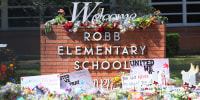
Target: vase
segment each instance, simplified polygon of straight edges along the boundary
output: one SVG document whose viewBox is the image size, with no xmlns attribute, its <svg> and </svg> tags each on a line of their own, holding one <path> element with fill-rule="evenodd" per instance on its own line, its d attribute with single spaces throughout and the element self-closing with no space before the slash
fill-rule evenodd
<svg viewBox="0 0 200 100">
<path fill-rule="evenodd" d="M 159 25 L 163 24 L 161 23 L 161 19 L 159 18 L 156 20 L 158 25 Z"/>
</svg>

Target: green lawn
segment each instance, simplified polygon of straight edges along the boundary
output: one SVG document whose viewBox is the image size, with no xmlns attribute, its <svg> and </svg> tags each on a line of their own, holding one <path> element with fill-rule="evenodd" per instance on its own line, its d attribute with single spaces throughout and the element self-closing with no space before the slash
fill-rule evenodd
<svg viewBox="0 0 200 100">
<path fill-rule="evenodd" d="M 196 67 L 196 65 L 200 65 L 200 56 L 196 56 L 196 57 L 180 58 L 169 58 L 170 73 L 170 77 L 173 78 L 177 77 L 177 78 L 181 79 L 182 78 L 181 71 L 182 70 L 188 71 L 190 67 L 190 63 L 193 63 Z"/>
<path fill-rule="evenodd" d="M 40 74 L 40 60 L 28 60 L 26 61 L 20 61 L 18 62 L 18 66 L 16 72 L 15 78 L 17 83 L 20 83 L 20 77 L 27 76 L 41 75 Z"/>
<path fill-rule="evenodd" d="M 18 62 L 18 66 L 15 77 L 17 83 L 20 83 L 20 77 L 25 76 L 29 76 L 40 75 L 40 62 L 39 57 L 38 55 L 34 56 L 27 55 L 27 56 L 20 57 L 24 59 L 20 59 L 23 60 Z M 190 67 L 190 63 L 193 63 L 195 65 L 200 64 L 200 56 L 197 56 L 193 57 L 189 57 L 173 58 L 169 58 L 170 70 L 170 76 L 171 78 L 175 78 L 175 77 L 179 79 L 181 79 L 181 77 L 182 77 L 180 73 L 181 73 L 181 69 L 182 70 L 188 71 Z"/>
</svg>

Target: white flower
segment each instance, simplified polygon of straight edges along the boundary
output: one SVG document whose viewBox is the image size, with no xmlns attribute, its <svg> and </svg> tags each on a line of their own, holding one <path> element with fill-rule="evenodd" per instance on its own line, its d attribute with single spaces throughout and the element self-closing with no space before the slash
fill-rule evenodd
<svg viewBox="0 0 200 100">
<path fill-rule="evenodd" d="M 156 88 L 156 85 L 154 84 L 153 83 L 152 88 Z"/>
<path fill-rule="evenodd" d="M 123 26 L 121 25 L 119 25 L 119 29 L 122 30 L 123 28 Z"/>
<path fill-rule="evenodd" d="M 182 91 L 184 91 L 186 90 L 182 87 L 181 86 L 180 91 L 184 92 Z"/>
<path fill-rule="evenodd" d="M 129 29 L 134 29 L 134 27 L 135 26 L 131 25 L 130 24 Z"/>
<path fill-rule="evenodd" d="M 129 26 L 131 24 L 130 20 L 128 20 L 127 23 Z"/>
<path fill-rule="evenodd" d="M 189 97 L 193 98 L 196 97 L 196 93 L 191 93 L 190 92 Z"/>
<path fill-rule="evenodd" d="M 200 88 L 200 83 L 198 83 L 197 87 Z"/>
<path fill-rule="evenodd" d="M 127 30 L 124 29 L 120 31 L 122 32 L 120 33 L 123 33 Z"/>
<path fill-rule="evenodd" d="M 155 88 L 153 88 L 153 93 L 157 92 Z"/>
<path fill-rule="evenodd" d="M 73 32 L 77 32 L 77 28 L 75 28 L 74 27 Z"/>
</svg>

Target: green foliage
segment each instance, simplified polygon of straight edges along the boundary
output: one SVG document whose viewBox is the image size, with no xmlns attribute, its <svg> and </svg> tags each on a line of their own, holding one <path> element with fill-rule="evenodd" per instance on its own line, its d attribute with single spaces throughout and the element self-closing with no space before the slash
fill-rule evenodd
<svg viewBox="0 0 200 100">
<path fill-rule="evenodd" d="M 166 34 L 166 53 L 167 57 L 169 57 L 173 56 L 178 52 L 179 48 L 179 34 L 177 33 L 168 33 L 170 34 Z"/>
<path fill-rule="evenodd" d="M 149 15 L 145 15 L 147 16 L 140 17 L 134 20 L 134 21 L 136 25 L 137 26 L 142 29 L 146 29 L 150 24 L 151 26 L 150 16 Z"/>
<path fill-rule="evenodd" d="M 52 31 L 51 23 L 47 23 L 47 25 L 45 25 L 44 34 L 45 35 L 46 35 Z"/>
<path fill-rule="evenodd" d="M 59 15 L 55 17 L 56 22 L 57 24 L 61 24 L 61 21 L 66 21 L 66 19 L 61 15 L 63 14 L 57 14 Z"/>
<path fill-rule="evenodd" d="M 168 23 L 168 18 L 163 16 L 156 15 L 152 17 L 156 18 L 154 19 L 161 22 L 159 23 L 157 21 L 157 24 L 165 24 Z"/>
</svg>

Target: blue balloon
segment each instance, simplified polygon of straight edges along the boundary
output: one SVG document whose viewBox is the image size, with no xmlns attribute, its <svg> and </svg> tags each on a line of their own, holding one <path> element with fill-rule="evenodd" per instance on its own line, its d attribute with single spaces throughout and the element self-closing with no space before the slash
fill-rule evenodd
<svg viewBox="0 0 200 100">
<path fill-rule="evenodd" d="M 44 94 L 42 90 L 37 87 L 39 86 L 35 86 L 32 90 L 32 91 L 36 91 L 36 94 Z"/>
</svg>

